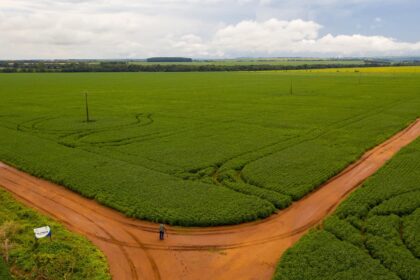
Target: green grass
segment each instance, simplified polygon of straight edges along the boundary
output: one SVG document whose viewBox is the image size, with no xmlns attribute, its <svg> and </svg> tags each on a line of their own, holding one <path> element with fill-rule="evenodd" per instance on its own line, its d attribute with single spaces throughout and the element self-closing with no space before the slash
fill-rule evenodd
<svg viewBox="0 0 420 280">
<path fill-rule="evenodd" d="M 12 279 L 9 273 L 9 269 L 3 261 L 4 260 L 0 259 L 0 279 L 3 280 L 10 280 Z"/>
<path fill-rule="evenodd" d="M 315 229 L 301 239 L 298 243 L 284 254 L 276 272 L 274 279 L 391 279 L 420 279 L 420 138 L 417 141 L 405 148 L 393 159 L 341 204 L 335 213 L 324 222 L 323 229 Z"/>
<path fill-rule="evenodd" d="M 419 116 L 420 96 L 418 89 L 420 85 L 420 73 L 379 73 L 234 72 L 230 73 L 102 73 L 66 74 L 0 74 L 0 159 L 30 173 L 58 183 L 133 217 L 183 226 L 204 226 L 241 223 L 269 216 L 278 208 L 283 208 L 314 189 L 355 160 L 368 149 L 380 143 L 407 125 Z M 84 91 L 89 92 L 90 111 L 93 122 L 84 122 Z"/>
<path fill-rule="evenodd" d="M 52 280 L 71 279 L 91 279 L 100 280 L 111 279 L 105 257 L 94 245 L 84 238 L 69 232 L 60 224 L 51 220 L 24 206 L 13 199 L 9 194 L 0 189 L 0 230 L 8 229 L 8 238 L 12 245 L 9 254 L 9 261 L 8 266 L 12 268 L 14 278 L 23 280 L 38 279 L 48 279 Z M 48 239 L 43 239 L 35 243 L 33 229 L 42 226 L 50 225 L 53 235 L 52 242 Z M 4 264 L 0 260 L 0 279 L 7 279 L 7 272 Z M 5 252 L 0 249 L 0 258 L 4 256 Z M 10 229 L 14 229 L 12 234 Z"/>
</svg>

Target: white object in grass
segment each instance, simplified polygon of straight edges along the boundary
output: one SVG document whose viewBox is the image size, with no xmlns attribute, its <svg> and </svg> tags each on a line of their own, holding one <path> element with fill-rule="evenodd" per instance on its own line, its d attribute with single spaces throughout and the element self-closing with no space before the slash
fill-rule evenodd
<svg viewBox="0 0 420 280">
<path fill-rule="evenodd" d="M 35 237 L 38 239 L 44 238 L 50 236 L 51 236 L 51 230 L 49 226 L 47 226 L 43 227 L 34 229 Z"/>
</svg>

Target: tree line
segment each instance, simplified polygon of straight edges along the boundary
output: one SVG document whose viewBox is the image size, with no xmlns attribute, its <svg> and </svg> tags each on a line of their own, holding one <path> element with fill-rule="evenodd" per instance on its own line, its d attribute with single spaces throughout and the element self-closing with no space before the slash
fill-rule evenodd
<svg viewBox="0 0 420 280">
<path fill-rule="evenodd" d="M 194 61 L 190 58 L 180 57 L 151 57 L 153 58 L 149 58 L 145 61 L 150 62 L 190 62 Z"/>
<path fill-rule="evenodd" d="M 391 64 L 391 62 L 367 60 L 363 64 L 355 65 L 349 65 L 332 61 L 331 64 L 316 64 L 284 65 L 262 64 L 254 65 L 222 65 L 206 64 L 202 65 L 182 63 L 178 64 L 161 64 L 157 63 L 151 64 L 133 64 L 126 61 L 106 62 L 95 63 L 82 61 L 58 62 L 52 62 L 36 61 L 32 62 L 22 61 L 16 61 L 12 62 L 4 61 L 0 61 L 0 72 L 7 73 L 20 73 L 43 72 L 206 72 L 229 71 L 258 71 L 281 70 L 300 70 L 321 69 L 332 68 L 365 67 L 390 66 L 415 65 L 420 65 L 420 62 L 403 63 Z"/>
</svg>

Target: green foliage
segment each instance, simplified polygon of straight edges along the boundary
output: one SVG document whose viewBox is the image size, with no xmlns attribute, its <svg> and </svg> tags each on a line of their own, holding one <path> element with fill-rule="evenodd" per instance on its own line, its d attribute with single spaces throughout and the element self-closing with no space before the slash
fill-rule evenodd
<svg viewBox="0 0 420 280">
<path fill-rule="evenodd" d="M 401 240 L 400 231 L 400 222 L 401 224 L 400 217 L 394 215 L 388 216 L 372 216 L 365 220 L 366 239 L 368 242 L 371 236 L 380 237 L 387 240 L 387 241 L 395 244 L 396 245 L 403 245 Z"/>
<path fill-rule="evenodd" d="M 399 246 L 394 244 L 386 239 L 378 236 L 373 236 L 367 239 L 366 246 L 370 253 L 373 258 L 381 260 L 384 267 L 397 274 L 401 279 L 414 280 L 420 279 L 420 260 L 414 257 L 408 249 L 403 246 Z"/>
<path fill-rule="evenodd" d="M 342 203 L 334 214 L 326 220 L 322 230 L 314 230 L 304 237 L 284 255 L 278 267 L 275 279 L 405 279 L 409 280 L 420 279 L 420 195 L 420 138 L 403 150 L 385 166 L 381 169 L 359 189 L 354 192 L 347 200 Z M 311 269 L 301 269 L 311 265 Z M 376 271 L 378 275 L 373 275 L 371 271 Z M 346 256 L 344 260 L 339 257 Z"/>
<path fill-rule="evenodd" d="M 365 279 L 379 279 L 384 280 L 399 279 L 396 274 L 391 273 L 381 265 L 379 261 L 371 258 L 368 254 L 357 247 L 347 242 L 339 240 L 332 234 L 327 231 L 316 230 L 311 232 L 305 236 L 293 247 L 284 254 L 275 274 L 274 279 L 279 280 L 300 280 L 304 279 L 319 280 Z"/>
<path fill-rule="evenodd" d="M 230 73 L 105 73 L 63 74 L 0 74 L 0 159 L 32 174 L 53 181 L 133 217 L 176 225 L 199 226 L 234 224 L 263 218 L 299 199 L 336 174 L 370 148 L 380 143 L 404 127 L 418 116 L 420 106 L 419 85 L 419 74 L 364 73 L 362 85 L 358 85 L 359 73 L 234 72 Z M 89 92 L 89 109 L 92 122 L 85 123 L 84 92 Z M 371 208 L 377 205 L 374 200 L 373 205 L 368 204 L 359 216 L 365 216 Z M 288 94 L 293 79 L 293 95 Z"/>
<path fill-rule="evenodd" d="M 192 60 L 191 58 L 179 57 L 151 57 L 153 58 L 149 58 L 145 61 L 150 62 L 192 62 Z"/>
<path fill-rule="evenodd" d="M 420 233 L 419 235 L 420 229 L 420 209 L 416 209 L 412 214 L 407 216 L 403 218 L 403 240 L 407 247 L 413 254 L 413 255 L 419 259 L 420 259 Z"/>
<path fill-rule="evenodd" d="M 324 221 L 324 229 L 334 234 L 338 239 L 349 242 L 358 247 L 362 247 L 364 243 L 364 237 L 360 231 L 345 220 L 340 219 L 336 216 L 333 216 Z"/>
<path fill-rule="evenodd" d="M 10 236 L 13 245 L 10 250 L 10 256 L 8 265 L 13 268 L 14 279 L 30 280 L 28 279 L 76 279 L 94 279 L 99 280 L 106 279 L 110 279 L 106 260 L 102 253 L 97 249 L 87 240 L 66 230 L 63 226 L 27 208 L 14 200 L 9 194 L 0 189 L 0 226 L 2 227 L 10 222 L 16 225 L 17 231 Z M 33 228 L 48 225 L 51 227 L 53 235 L 52 242 L 45 238 L 35 243 L 34 238 Z M 0 263 L 0 279 L 5 279 L 1 277 L 4 273 L 4 265 Z"/>
<path fill-rule="evenodd" d="M 10 280 L 12 279 L 9 273 L 9 269 L 3 261 L 4 260 L 0 259 L 0 279 L 3 280 Z"/>
<path fill-rule="evenodd" d="M 290 205 L 292 201 L 290 197 L 273 191 L 268 190 L 251 185 L 240 182 L 224 181 L 225 185 L 229 188 L 237 192 L 258 197 L 266 200 L 272 203 L 275 207 L 280 208 L 285 208 Z"/>
<path fill-rule="evenodd" d="M 400 216 L 411 214 L 416 209 L 420 208 L 420 189 L 412 192 L 403 193 L 400 195 L 395 196 L 379 205 L 371 210 L 370 214 L 375 215 L 387 215 L 394 214 Z"/>
</svg>

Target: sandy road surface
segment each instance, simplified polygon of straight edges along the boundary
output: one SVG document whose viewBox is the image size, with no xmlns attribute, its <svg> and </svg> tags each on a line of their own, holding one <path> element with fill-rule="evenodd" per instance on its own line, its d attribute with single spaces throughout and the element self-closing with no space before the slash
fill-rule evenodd
<svg viewBox="0 0 420 280">
<path fill-rule="evenodd" d="M 91 200 L 86 199 L 62 187 L 26 174 L 6 165 L 0 163 L 0 185 L 14 194 L 18 199 L 64 223 L 68 228 L 86 236 L 104 252 L 109 260 L 111 272 L 115 279 L 271 279 L 277 262 L 284 251 L 296 242 L 307 230 L 320 222 L 327 214 L 331 212 L 346 195 L 377 170 L 399 150 L 420 136 L 420 118 L 410 126 L 387 141 L 368 152 L 359 160 L 311 194 L 288 208 L 264 220 L 235 226 L 204 228 L 185 228 L 169 227 L 169 237 L 164 241 L 158 241 L 157 224 L 130 219 Z"/>
</svg>

